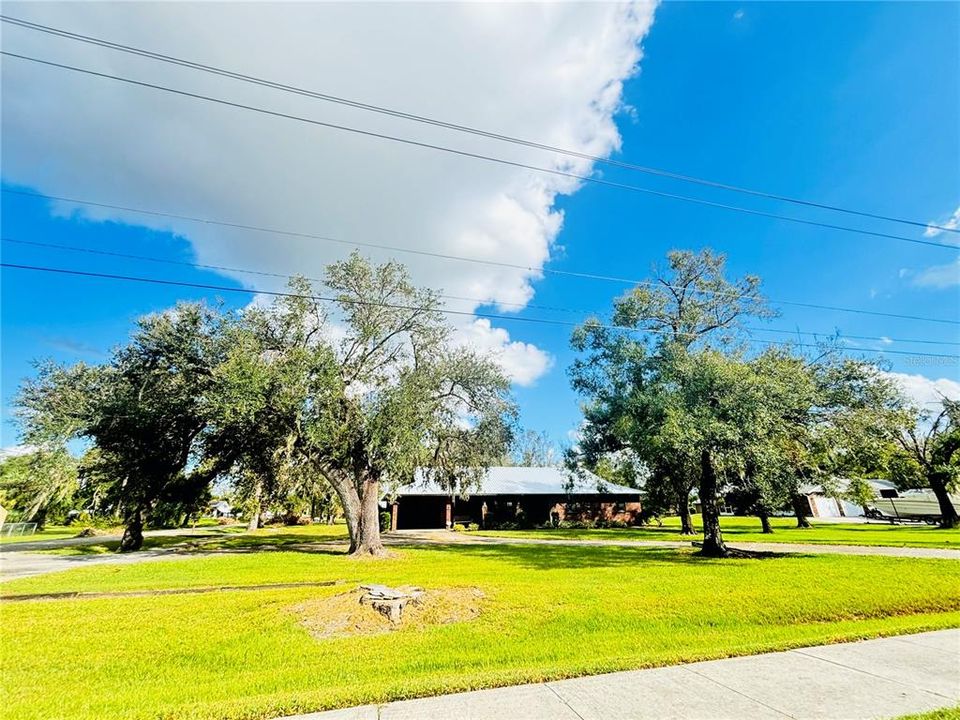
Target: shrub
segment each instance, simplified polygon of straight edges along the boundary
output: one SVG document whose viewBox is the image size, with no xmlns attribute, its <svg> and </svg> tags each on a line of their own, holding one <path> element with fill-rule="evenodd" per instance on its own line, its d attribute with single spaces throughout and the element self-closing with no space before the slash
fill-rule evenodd
<svg viewBox="0 0 960 720">
<path fill-rule="evenodd" d="M 590 529 L 594 527 L 594 522 L 590 520 L 574 520 L 572 521 L 561 521 L 557 526 L 558 528 L 565 529 Z"/>
<path fill-rule="evenodd" d="M 457 523 L 453 524 L 452 529 L 455 532 L 463 532 L 467 530 L 466 526 L 460 523 Z"/>
<path fill-rule="evenodd" d="M 479 524 L 475 523 L 469 523 L 466 528 L 467 531 L 478 531 L 480 528 Z"/>
<path fill-rule="evenodd" d="M 596 520 L 595 526 L 596 528 L 609 529 L 622 529 L 628 527 L 627 523 L 623 521 L 614 519 L 608 520 L 604 519 Z"/>
<path fill-rule="evenodd" d="M 381 532 L 385 532 L 390 530 L 392 522 L 391 512 L 387 511 L 382 511 L 379 515 L 379 524 Z"/>
<path fill-rule="evenodd" d="M 121 521 L 115 518 L 100 515 L 96 515 L 88 511 L 84 510 L 73 517 L 72 525 L 83 527 L 91 527 L 97 529 L 107 529 L 117 526 Z"/>
</svg>

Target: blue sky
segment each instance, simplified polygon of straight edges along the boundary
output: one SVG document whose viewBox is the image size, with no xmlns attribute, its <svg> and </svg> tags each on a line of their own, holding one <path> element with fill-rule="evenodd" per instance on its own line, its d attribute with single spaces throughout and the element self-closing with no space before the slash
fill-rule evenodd
<svg viewBox="0 0 960 720">
<path fill-rule="evenodd" d="M 621 158 L 646 165 L 791 196 L 924 221 L 947 220 L 960 203 L 960 6 L 955 3 L 874 3 L 667 3 L 660 6 L 644 40 L 640 72 L 625 82 L 622 100 L 630 109 L 613 117 L 622 137 Z M 957 320 L 960 315 L 956 267 L 953 282 L 936 287 L 919 283 L 925 269 L 957 262 L 957 251 L 814 228 L 591 185 L 556 200 L 564 221 L 546 267 L 640 278 L 672 248 L 712 248 L 727 254 L 731 274 L 758 273 L 770 298 Z M 33 274 L 5 268 L 2 275 L 2 446 L 17 443 L 10 417 L 10 399 L 35 358 L 96 362 L 127 335 L 136 316 L 167 307 L 179 299 L 211 298 L 212 292 Z M 126 223 L 104 222 L 32 199 L 3 194 L 2 236 L 190 261 L 197 256 L 193 238 Z M 526 427 L 545 429 L 560 443 L 579 422 L 578 400 L 569 389 L 566 370 L 572 359 L 568 328 L 503 321 L 511 339 L 534 345 L 552 357 L 551 369 L 516 392 Z M 783 306 L 770 328 L 957 342 L 957 326 Z M 3 262 L 48 265 L 242 287 L 241 280 L 214 272 L 3 244 Z M 922 238 L 923 229 L 864 220 L 726 193 L 604 167 L 597 170 L 604 178 L 781 213 Z M 532 304 L 603 312 L 626 286 L 548 275 L 533 283 Z M 97 198 L 55 159 L 38 155 L 34 163 L 50 167 L 42 182 L 29 183 L 20 169 L 3 167 L 4 187 Z M 935 379 L 960 380 L 958 363 L 887 354 L 891 371 Z M 864 347 L 956 354 L 958 347 L 858 341 Z M 576 319 L 576 315 L 526 308 L 519 316 Z M 228 305 L 243 306 L 251 295 L 223 294 Z M 117 169 L 127 183 L 137 183 L 137 167 Z M 286 268 L 302 269 L 290 245 Z M 4 145 L 18 141 L 5 126 Z M 282 244 L 271 252 L 284 262 Z"/>
</svg>

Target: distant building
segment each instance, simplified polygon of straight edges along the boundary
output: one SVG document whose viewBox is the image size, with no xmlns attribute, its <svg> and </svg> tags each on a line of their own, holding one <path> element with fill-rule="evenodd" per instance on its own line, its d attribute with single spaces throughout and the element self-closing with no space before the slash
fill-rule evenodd
<svg viewBox="0 0 960 720">
<path fill-rule="evenodd" d="M 484 527 L 502 523 L 524 521 L 531 524 L 576 520 L 613 520 L 632 523 L 640 516 L 640 492 L 636 489 L 607 483 L 592 473 L 572 474 L 564 469 L 551 467 L 490 467 L 479 486 L 465 498 L 454 495 L 426 479 L 423 472 L 419 472 L 413 485 L 400 489 L 391 505 L 391 529 L 449 528 L 455 523 L 475 523 Z"/>
<path fill-rule="evenodd" d="M 232 516 L 232 507 L 228 502 L 224 500 L 213 502 L 209 507 L 209 514 L 215 518 L 227 518 Z"/>
<path fill-rule="evenodd" d="M 812 517 L 861 517 L 865 515 L 864 508 L 846 500 L 833 497 L 825 493 L 823 487 L 817 484 L 810 484 L 801 488 L 801 493 L 806 497 Z M 867 479 L 866 482 L 872 487 L 877 498 L 898 498 L 899 494 L 894 483 L 883 479 Z M 849 479 L 835 478 L 834 482 L 841 493 L 845 491 L 849 483 Z"/>
</svg>

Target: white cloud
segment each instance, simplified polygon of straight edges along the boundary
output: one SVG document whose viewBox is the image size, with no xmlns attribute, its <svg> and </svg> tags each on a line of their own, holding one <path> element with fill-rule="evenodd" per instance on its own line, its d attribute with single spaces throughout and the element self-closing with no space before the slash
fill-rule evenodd
<svg viewBox="0 0 960 720">
<path fill-rule="evenodd" d="M 881 344 L 885 345 L 889 345 L 893 344 L 894 341 L 890 338 L 886 336 L 881 336 L 880 339 Z"/>
<path fill-rule="evenodd" d="M 738 21 L 743 19 L 745 15 L 745 11 L 741 8 L 735 11 L 733 15 L 734 20 Z"/>
<path fill-rule="evenodd" d="M 511 341 L 509 334 L 505 329 L 493 327 L 487 318 L 478 318 L 470 323 L 459 327 L 456 336 L 456 341 L 481 352 L 489 353 L 500 365 L 508 377 L 515 383 L 522 386 L 530 386 L 553 366 L 553 357 L 532 344 L 519 341 Z"/>
<path fill-rule="evenodd" d="M 960 399 L 960 383 L 946 378 L 932 379 L 920 374 L 889 372 L 885 374 L 899 385 L 904 394 L 919 407 L 934 412 L 939 412 L 942 407 L 941 402 L 943 397 L 950 399 Z"/>
<path fill-rule="evenodd" d="M 960 284 L 960 258 L 956 261 L 951 263 L 929 267 L 919 272 L 913 280 L 913 284 L 918 286 L 939 289 L 948 288 Z"/>
<path fill-rule="evenodd" d="M 38 448 L 36 446 L 28 445 L 17 445 L 15 446 L 10 446 L 0 449 L 0 461 L 6 460 L 10 458 L 26 455 L 36 452 Z"/>
<path fill-rule="evenodd" d="M 564 220 L 555 197 L 576 191 L 577 182 L 269 117 L 6 58 L 3 64 L 3 179 L 48 193 L 449 254 L 504 261 L 534 268 L 529 271 L 398 254 L 419 282 L 510 310 L 529 301 Z M 613 117 L 621 108 L 622 82 L 635 72 L 641 56 L 639 44 L 653 22 L 654 4 L 562 3 L 548 4 L 194 3 L 6 3 L 9 14 L 303 87 L 604 156 L 619 149 L 620 137 Z M 281 111 L 580 173 L 592 172 L 591 164 L 308 99 L 4 26 L 5 49 Z M 84 216 L 172 230 L 190 240 L 201 263 L 319 276 L 325 264 L 348 253 L 350 247 L 102 209 L 83 209 Z M 549 368 L 545 352 L 478 322 L 522 381 L 533 382 L 532 368 Z M 451 309 L 473 312 L 478 301 L 450 301 Z M 281 282 L 258 278 L 257 289 L 276 289 Z M 375 260 L 386 259 L 385 251 L 368 251 Z"/>
<path fill-rule="evenodd" d="M 944 220 L 931 222 L 924 231 L 924 237 L 935 237 L 942 234 L 948 230 L 955 230 L 960 229 L 960 205 L 950 217 Z M 941 229 L 946 228 L 947 230 Z"/>
</svg>

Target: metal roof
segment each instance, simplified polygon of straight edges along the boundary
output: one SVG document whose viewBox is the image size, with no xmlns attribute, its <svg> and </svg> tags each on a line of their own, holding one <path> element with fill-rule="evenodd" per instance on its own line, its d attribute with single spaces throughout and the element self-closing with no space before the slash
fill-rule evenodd
<svg viewBox="0 0 960 720">
<path fill-rule="evenodd" d="M 888 480 L 877 478 L 869 478 L 865 480 L 874 490 L 878 492 L 882 490 L 897 490 L 896 484 Z M 814 494 L 823 492 L 823 485 L 816 483 L 807 483 L 801 485 L 799 489 L 802 494 Z M 839 491 L 845 491 L 849 485 L 850 480 L 846 478 L 834 478 L 833 481 Z"/>
<path fill-rule="evenodd" d="M 549 467 L 506 467 L 490 467 L 478 488 L 471 488 L 468 494 L 472 496 L 507 495 L 547 495 L 566 494 L 579 495 L 602 494 L 638 496 L 640 490 L 607 482 L 592 473 L 585 471 L 573 473 L 563 468 Z M 453 493 L 426 479 L 423 469 L 417 471 L 413 485 L 398 488 L 396 496 L 435 495 L 449 496 Z"/>
</svg>

